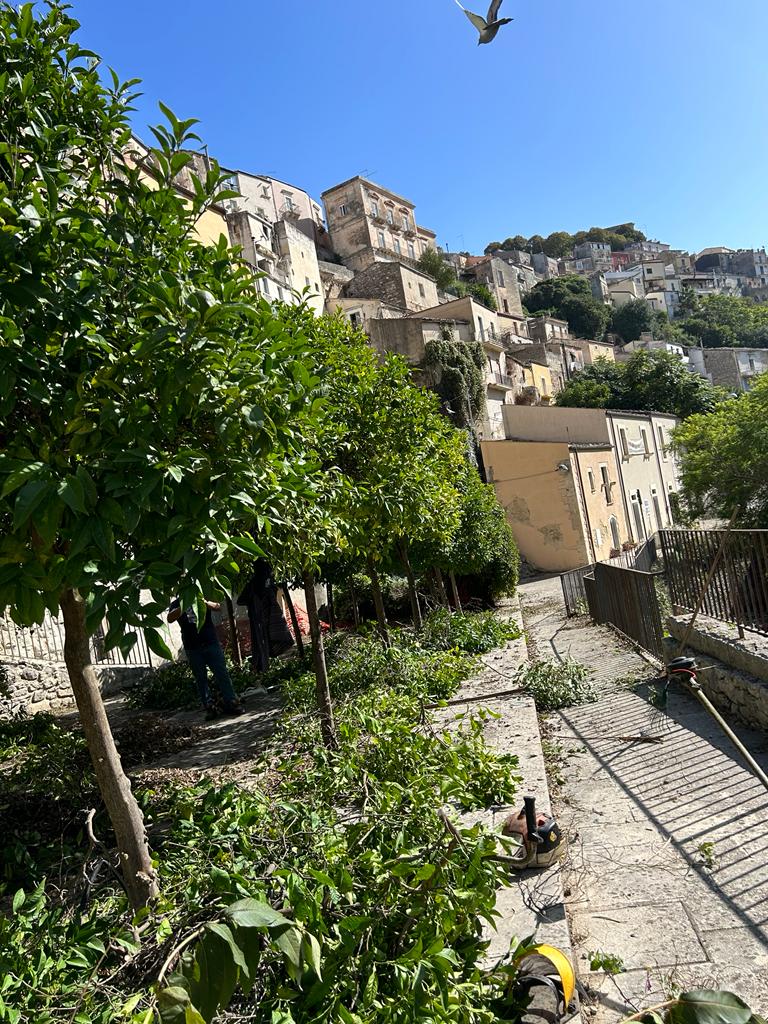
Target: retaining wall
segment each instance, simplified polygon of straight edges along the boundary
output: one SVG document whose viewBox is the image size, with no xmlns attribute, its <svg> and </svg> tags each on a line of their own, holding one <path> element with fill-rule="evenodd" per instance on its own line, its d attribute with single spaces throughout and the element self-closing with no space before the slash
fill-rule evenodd
<svg viewBox="0 0 768 1024">
<path fill-rule="evenodd" d="M 30 714 L 72 704 L 74 700 L 65 665 L 48 661 L 28 659 L 24 660 L 0 660 L 0 717 L 7 714 L 25 711 Z M 137 666 L 97 666 L 96 671 L 103 695 L 110 695 L 137 681 L 149 669 Z"/>
<path fill-rule="evenodd" d="M 695 656 L 699 667 L 705 670 L 697 678 L 703 690 L 715 706 L 729 718 L 737 719 L 752 727 L 768 731 L 768 638 L 746 632 L 745 638 L 739 638 L 735 627 L 702 616 L 696 623 L 691 635 L 686 653 Z M 691 616 L 668 616 L 667 628 L 672 636 L 665 639 L 667 658 L 675 656 Z"/>
</svg>

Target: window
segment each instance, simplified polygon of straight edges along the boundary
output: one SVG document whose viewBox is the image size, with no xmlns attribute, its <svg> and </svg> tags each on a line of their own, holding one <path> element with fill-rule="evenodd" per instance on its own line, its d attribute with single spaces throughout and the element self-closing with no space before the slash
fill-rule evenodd
<svg viewBox="0 0 768 1024">
<path fill-rule="evenodd" d="M 668 456 L 667 447 L 665 443 L 663 428 L 659 425 L 657 428 L 657 432 L 659 448 L 663 461 L 668 461 Z"/>
<path fill-rule="evenodd" d="M 600 468 L 601 476 L 601 489 L 604 493 L 607 506 L 613 504 L 612 485 L 609 476 L 607 464 L 601 464 Z"/>
<path fill-rule="evenodd" d="M 480 336 L 481 341 L 485 341 L 485 331 L 483 321 L 481 317 L 478 317 L 478 325 Z"/>
<path fill-rule="evenodd" d="M 419 282 L 419 293 L 421 298 L 425 298 L 425 288 L 423 284 Z"/>
<path fill-rule="evenodd" d="M 270 296 L 269 281 L 265 276 L 262 280 L 262 284 L 263 290 L 265 295 Z"/>
<path fill-rule="evenodd" d="M 340 204 L 338 208 L 338 213 L 342 216 L 346 216 L 348 212 L 348 206 L 345 204 Z"/>
<path fill-rule="evenodd" d="M 406 215 L 402 215 L 402 225 L 404 230 L 408 231 L 410 227 L 409 217 Z"/>
<path fill-rule="evenodd" d="M 374 218 L 379 218 L 379 206 L 377 200 L 371 200 L 371 213 Z"/>
<path fill-rule="evenodd" d="M 546 379 L 543 377 L 540 378 L 541 392 L 542 395 L 547 394 L 547 386 Z"/>
<path fill-rule="evenodd" d="M 361 318 L 359 312 L 354 311 L 350 313 L 349 318 L 351 324 L 356 327 L 359 326 Z"/>
<path fill-rule="evenodd" d="M 588 480 L 591 494 L 596 492 L 596 486 L 595 481 L 594 474 L 592 469 L 588 469 Z"/>
<path fill-rule="evenodd" d="M 394 225 L 394 215 L 391 209 L 387 209 L 386 214 L 386 220 L 389 225 Z"/>
<path fill-rule="evenodd" d="M 598 548 L 602 547 L 603 541 L 603 536 L 601 528 L 597 527 L 594 532 L 595 543 Z"/>
<path fill-rule="evenodd" d="M 644 447 L 644 451 L 646 455 L 650 454 L 651 449 L 650 449 L 648 436 L 647 432 L 645 428 L 641 428 L 640 431 L 642 441 Z"/>
<path fill-rule="evenodd" d="M 625 428 L 620 428 L 619 433 L 621 448 L 621 453 L 624 458 L 629 458 L 629 448 L 627 436 Z"/>
<path fill-rule="evenodd" d="M 295 210 L 295 205 L 293 199 L 290 195 L 286 194 L 285 197 L 285 206 L 287 211 L 291 212 Z"/>
<path fill-rule="evenodd" d="M 378 242 L 380 248 L 386 248 L 386 240 L 384 232 L 380 230 L 378 233 Z"/>
<path fill-rule="evenodd" d="M 505 313 L 509 313 L 509 305 L 507 299 L 502 300 Z"/>
<path fill-rule="evenodd" d="M 640 490 L 631 494 L 631 503 L 634 522 L 635 534 L 636 541 L 639 542 L 646 538 L 646 532 L 643 515 L 642 502 Z"/>
<path fill-rule="evenodd" d="M 413 243 L 408 242 L 408 255 L 410 259 L 415 259 L 415 249 Z"/>
<path fill-rule="evenodd" d="M 310 287 L 310 279 L 307 277 L 305 277 L 305 285 L 306 287 Z"/>
<path fill-rule="evenodd" d="M 497 283 L 499 287 L 504 287 L 504 279 L 503 274 L 499 271 L 496 276 L 497 280 Z"/>
<path fill-rule="evenodd" d="M 398 239 L 394 239 L 393 241 L 394 251 L 398 254 L 402 253 L 401 252 L 401 247 L 400 242 Z"/>
</svg>

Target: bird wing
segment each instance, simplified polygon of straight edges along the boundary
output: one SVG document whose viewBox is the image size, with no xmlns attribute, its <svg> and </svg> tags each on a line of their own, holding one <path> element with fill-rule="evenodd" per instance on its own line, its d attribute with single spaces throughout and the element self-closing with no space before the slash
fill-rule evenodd
<svg viewBox="0 0 768 1024">
<path fill-rule="evenodd" d="M 489 25 L 497 20 L 499 11 L 503 0 L 491 0 L 490 6 L 488 12 L 487 21 Z"/>
<path fill-rule="evenodd" d="M 470 11 L 463 7 L 459 0 L 455 1 L 471 22 L 478 32 L 483 32 L 487 27 L 486 21 L 480 16 Z"/>
</svg>

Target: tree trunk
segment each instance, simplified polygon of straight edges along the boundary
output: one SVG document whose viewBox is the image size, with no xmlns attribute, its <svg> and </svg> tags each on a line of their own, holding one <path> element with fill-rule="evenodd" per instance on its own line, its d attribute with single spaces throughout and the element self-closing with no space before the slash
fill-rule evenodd
<svg viewBox="0 0 768 1024">
<path fill-rule="evenodd" d="M 124 773 L 103 703 L 95 671 L 91 663 L 84 602 L 78 591 L 68 589 L 62 595 L 61 604 L 65 633 L 64 656 L 82 727 L 93 764 L 98 786 L 116 836 L 122 874 L 129 900 L 135 909 L 142 909 L 158 891 L 147 842 L 143 816 L 132 792 L 130 782 Z"/>
<path fill-rule="evenodd" d="M 450 603 L 448 597 L 442 572 L 439 567 L 435 567 L 434 572 L 438 590 L 439 598 L 441 602 L 445 607 L 450 608 Z"/>
<path fill-rule="evenodd" d="M 301 657 L 304 657 L 305 651 L 302 635 L 299 626 L 298 618 L 296 612 L 290 593 L 289 585 L 287 583 L 283 585 L 283 591 L 288 609 L 293 631 L 295 644 Z"/>
<path fill-rule="evenodd" d="M 360 627 L 360 613 L 356 590 L 352 581 L 349 584 L 350 597 L 352 606 L 353 618 L 355 628 Z"/>
<path fill-rule="evenodd" d="M 333 587 L 332 583 L 328 582 L 326 584 L 328 613 L 329 615 L 329 623 L 331 631 L 335 633 L 337 628 L 333 592 Z"/>
<path fill-rule="evenodd" d="M 419 598 L 416 586 L 416 583 L 409 558 L 407 542 L 403 541 L 399 546 L 401 558 L 406 574 L 412 613 L 412 618 L 414 626 L 417 632 L 423 631 L 423 622 Z"/>
<path fill-rule="evenodd" d="M 333 710 L 330 693 L 322 634 L 315 595 L 315 582 L 312 574 L 306 572 L 303 577 L 307 610 L 309 622 L 316 684 L 316 694 L 324 743 L 330 750 L 338 747 Z"/>
<path fill-rule="evenodd" d="M 230 645 L 233 660 L 237 666 L 242 666 L 242 657 L 240 645 L 240 639 L 235 616 L 233 604 L 231 597 L 227 594 L 226 599 L 226 605 L 230 634 Z"/>
<path fill-rule="evenodd" d="M 373 560 L 368 558 L 368 570 L 371 580 L 371 586 L 379 634 L 384 644 L 389 647 L 390 640 L 388 627 L 378 574 Z"/>
<path fill-rule="evenodd" d="M 455 575 L 452 570 L 449 575 L 455 610 L 458 612 L 462 612 L 462 607 L 460 599 Z"/>
</svg>

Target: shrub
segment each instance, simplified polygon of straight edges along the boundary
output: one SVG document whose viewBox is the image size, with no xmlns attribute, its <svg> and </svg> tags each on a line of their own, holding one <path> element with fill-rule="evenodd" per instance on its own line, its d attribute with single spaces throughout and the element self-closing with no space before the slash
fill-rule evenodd
<svg viewBox="0 0 768 1024">
<path fill-rule="evenodd" d="M 424 629 L 420 639 L 423 646 L 437 650 L 450 650 L 455 649 L 472 654 L 484 654 L 520 636 L 520 631 L 513 623 L 501 621 L 493 612 L 473 613 L 452 613 L 445 609 L 437 609 L 425 618 Z"/>
<path fill-rule="evenodd" d="M 569 658 L 562 662 L 547 661 L 535 663 L 521 667 L 515 675 L 515 682 L 530 692 L 534 699 L 538 712 L 548 712 L 571 706 L 588 703 L 598 698 L 589 679 L 590 671 L 587 667 Z"/>
<path fill-rule="evenodd" d="M 125 696 L 129 705 L 138 709 L 157 710 L 178 710 L 198 706 L 197 687 L 189 664 L 185 661 L 177 661 L 166 665 L 150 670 L 134 685 L 126 691 Z M 236 694 L 241 693 L 250 687 L 259 685 L 262 679 L 251 671 L 249 664 L 237 666 L 228 661 L 228 667 Z"/>
</svg>

